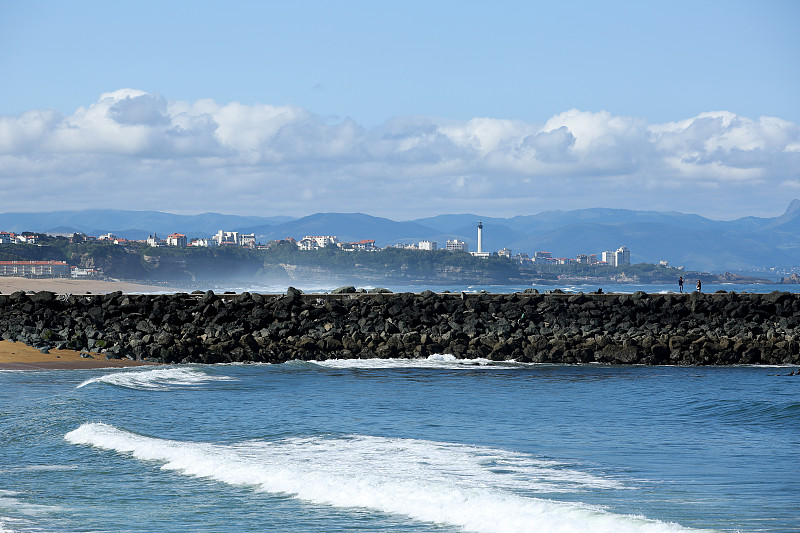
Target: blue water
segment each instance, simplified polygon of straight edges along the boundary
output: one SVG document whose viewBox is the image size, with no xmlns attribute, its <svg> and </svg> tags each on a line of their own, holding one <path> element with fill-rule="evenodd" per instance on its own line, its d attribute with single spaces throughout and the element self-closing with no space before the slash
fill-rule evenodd
<svg viewBox="0 0 800 533">
<path fill-rule="evenodd" d="M 673 284 L 637 284 L 633 283 L 615 284 L 567 284 L 559 283 L 551 285 L 476 285 L 466 286 L 462 284 L 440 285 L 380 285 L 394 292 L 421 292 L 425 290 L 475 293 L 483 291 L 491 293 L 504 293 L 521 292 L 527 289 L 535 289 L 542 293 L 558 289 L 568 293 L 593 292 L 600 288 L 607 293 L 617 293 L 630 294 L 640 290 L 649 293 L 679 293 L 677 281 Z M 800 284 L 761 284 L 703 283 L 702 288 L 704 293 L 711 293 L 722 290 L 727 292 L 748 293 L 767 293 L 776 291 L 800 293 Z M 246 291 L 265 293 L 284 293 L 288 287 L 285 282 L 278 284 L 255 284 L 251 282 L 242 282 L 231 281 L 215 283 L 200 283 L 190 289 L 213 290 L 217 293 L 232 291 L 239 293 Z M 327 293 L 341 285 L 333 282 L 325 283 L 298 282 L 290 283 L 305 293 Z M 695 290 L 695 281 L 687 278 L 684 291 L 691 292 Z M 373 285 L 358 285 L 359 288 L 373 288 Z"/>
<path fill-rule="evenodd" d="M 709 368 L 530 365 L 476 361 L 457 362 L 443 355 L 426 360 L 342 361 L 272 365 L 142 367 L 124 370 L 0 371 L 0 532 L 243 532 L 247 531 L 370 532 L 538 531 L 661 532 L 700 530 L 789 532 L 800 530 L 800 377 L 788 376 L 789 368 L 739 367 Z"/>
</svg>

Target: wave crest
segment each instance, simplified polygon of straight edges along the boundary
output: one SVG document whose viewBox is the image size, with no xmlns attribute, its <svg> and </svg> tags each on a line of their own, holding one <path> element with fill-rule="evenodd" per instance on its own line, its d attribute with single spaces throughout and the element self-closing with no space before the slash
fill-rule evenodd
<svg viewBox="0 0 800 533">
<path fill-rule="evenodd" d="M 177 387 L 197 386 L 212 381 L 230 381 L 235 379 L 227 376 L 209 374 L 200 370 L 184 368 L 160 368 L 141 371 L 121 371 L 86 380 L 76 387 L 79 388 L 96 383 L 102 383 L 132 389 L 140 390 L 163 391 L 170 390 Z"/>
<path fill-rule="evenodd" d="M 162 468 L 235 485 L 248 485 L 267 492 L 290 495 L 312 502 L 339 507 L 359 507 L 403 515 L 426 522 L 455 525 L 469 531 L 487 532 L 570 531 L 617 532 L 621 531 L 654 533 L 690 531 L 677 525 L 626 515 L 620 515 L 587 505 L 555 501 L 531 496 L 531 492 L 579 492 L 586 488 L 624 489 L 619 481 L 568 468 L 556 462 L 542 461 L 530 455 L 484 447 L 408 439 L 363 436 L 290 438 L 276 441 L 252 441 L 226 445 L 159 439 L 135 434 L 100 423 L 87 423 L 65 435 L 67 442 L 132 454 L 136 459 L 163 462 Z"/>
<path fill-rule="evenodd" d="M 491 368 L 506 368 L 510 366 L 519 366 L 519 363 L 496 362 L 484 358 L 460 359 L 451 354 L 434 354 L 424 358 L 411 359 L 407 358 L 393 358 L 383 359 L 379 358 L 361 359 L 333 359 L 317 361 L 313 361 L 313 364 L 328 368 L 344 369 L 348 368 L 361 369 L 420 368 L 445 369 L 463 369 L 477 366 Z"/>
</svg>

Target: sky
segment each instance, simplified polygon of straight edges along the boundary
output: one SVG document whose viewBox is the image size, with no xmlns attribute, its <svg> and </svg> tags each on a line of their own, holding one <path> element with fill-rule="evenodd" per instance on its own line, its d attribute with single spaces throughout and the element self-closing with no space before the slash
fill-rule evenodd
<svg viewBox="0 0 800 533">
<path fill-rule="evenodd" d="M 259 2 L 146 1 L 0 1 L 0 212 L 110 208 L 191 213 L 302 216 L 319 212 L 361 212 L 402 221 L 449 212 L 505 217 L 557 210 L 602 207 L 696 213 L 716 219 L 779 215 L 800 192 L 800 1 L 613 2 L 325 1 Z"/>
</svg>

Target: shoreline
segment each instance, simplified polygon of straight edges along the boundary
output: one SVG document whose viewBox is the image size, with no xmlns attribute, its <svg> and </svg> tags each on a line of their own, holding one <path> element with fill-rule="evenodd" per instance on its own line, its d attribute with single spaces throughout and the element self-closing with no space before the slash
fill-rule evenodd
<svg viewBox="0 0 800 533">
<path fill-rule="evenodd" d="M 169 292 L 176 293 L 181 291 L 172 287 L 133 282 L 94 280 L 81 280 L 69 278 L 36 278 L 10 277 L 0 276 L 0 294 L 7 295 L 17 291 L 34 292 L 47 291 L 59 294 L 105 294 L 119 291 L 130 294 L 139 294 L 161 292 Z"/>
<path fill-rule="evenodd" d="M 103 355 L 90 352 L 93 358 L 80 357 L 82 352 L 70 350 L 52 349 L 46 354 L 37 349 L 22 343 L 8 340 L 0 340 L 0 370 L 38 370 L 61 369 L 89 369 L 112 368 L 143 366 L 156 366 L 160 364 L 126 359 L 105 359 Z"/>
</svg>

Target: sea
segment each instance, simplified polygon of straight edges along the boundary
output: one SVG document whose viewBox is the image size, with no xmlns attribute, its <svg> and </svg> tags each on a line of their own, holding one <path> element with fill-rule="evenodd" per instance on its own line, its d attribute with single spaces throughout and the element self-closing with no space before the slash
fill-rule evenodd
<svg viewBox="0 0 800 533">
<path fill-rule="evenodd" d="M 796 367 L 671 367 L 528 364 L 457 359 L 446 353 L 422 359 L 295 361 L 282 364 L 190 365 L 97 369 L 0 371 L 0 533 L 47 532 L 645 532 L 800 532 L 800 376 Z"/>
<path fill-rule="evenodd" d="M 505 293 L 522 292 L 528 289 L 534 289 L 543 294 L 559 290 L 566 293 L 590 293 L 601 289 L 604 293 L 629 294 L 640 291 L 652 294 L 667 294 L 680 292 L 677 282 L 673 284 L 615 283 L 611 284 L 561 283 L 546 285 L 485 285 L 477 284 L 471 285 L 453 284 L 431 285 L 416 285 L 412 284 L 398 285 L 390 284 L 378 286 L 371 285 L 353 286 L 359 289 L 369 290 L 383 287 L 394 293 L 401 292 L 412 292 L 417 293 L 427 290 L 436 292 L 493 293 Z M 199 290 L 212 290 L 216 293 L 231 292 L 239 293 L 247 291 L 268 294 L 284 293 L 289 286 L 285 283 L 257 283 L 233 281 L 218 281 L 214 282 L 187 282 L 177 289 L 188 291 Z M 754 284 L 720 283 L 703 283 L 701 288 L 703 293 L 729 292 L 744 293 L 769 293 L 775 291 L 800 293 L 800 284 L 780 284 L 776 283 Z M 327 281 L 313 282 L 297 282 L 294 287 L 307 294 L 326 294 L 338 288 L 336 284 Z M 690 293 L 695 291 L 695 280 L 686 279 L 683 292 Z M 174 286 L 165 290 L 154 292 L 175 293 Z"/>
</svg>

